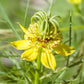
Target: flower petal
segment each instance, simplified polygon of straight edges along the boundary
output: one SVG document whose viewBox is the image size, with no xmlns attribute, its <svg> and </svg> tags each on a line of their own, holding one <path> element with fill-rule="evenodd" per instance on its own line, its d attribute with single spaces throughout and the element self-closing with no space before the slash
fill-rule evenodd
<svg viewBox="0 0 84 84">
<path fill-rule="evenodd" d="M 38 50 L 40 50 L 36 47 L 34 47 L 30 49 L 25 51 L 26 52 L 22 53 L 21 57 L 26 60 L 28 61 L 32 61 L 36 59 L 39 53 Z"/>
<path fill-rule="evenodd" d="M 19 23 L 18 23 L 21 28 L 25 34 L 27 32 L 29 31 L 25 28 Z"/>
<path fill-rule="evenodd" d="M 71 3 L 75 4 L 79 4 L 83 1 L 81 0 L 67 0 Z"/>
<path fill-rule="evenodd" d="M 54 55 L 53 57 L 52 51 L 51 51 L 48 49 L 43 49 L 43 50 L 41 54 L 41 61 L 44 66 L 48 68 L 52 68 L 50 69 L 54 70 L 56 66 L 56 61 Z"/>
<path fill-rule="evenodd" d="M 9 43 L 13 45 L 12 46 L 16 48 L 17 49 L 22 50 L 30 48 L 32 45 L 31 41 L 29 40 L 21 40 L 12 42 Z"/>
<path fill-rule="evenodd" d="M 63 44 L 60 44 L 55 47 L 53 47 L 54 51 L 58 54 L 65 56 L 71 55 L 71 54 L 75 52 L 75 49 L 67 45 Z"/>
<path fill-rule="evenodd" d="M 26 40 L 30 38 L 32 39 L 33 37 L 35 39 L 36 38 L 34 34 L 31 32 L 30 28 L 28 28 L 28 30 L 25 28 L 19 23 L 18 23 L 21 28 L 25 34 L 24 37 L 25 41 Z"/>
</svg>

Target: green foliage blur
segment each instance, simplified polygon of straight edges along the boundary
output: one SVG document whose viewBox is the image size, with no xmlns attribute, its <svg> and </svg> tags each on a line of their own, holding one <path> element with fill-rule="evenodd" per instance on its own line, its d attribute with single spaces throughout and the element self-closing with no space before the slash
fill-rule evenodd
<svg viewBox="0 0 84 84">
<path fill-rule="evenodd" d="M 54 74 L 52 70 L 46 69 L 46 68 L 42 66 L 43 70 L 41 74 L 41 77 L 46 74 L 53 73 L 51 75 L 52 76 L 46 77 L 44 78 L 42 84 L 84 84 L 84 0 L 82 0 L 82 3 L 78 5 L 80 12 L 77 11 L 75 5 L 68 2 L 67 1 L 67 0 L 28 0 L 0 0 L 0 7 L 4 7 L 3 8 L 11 23 L 22 39 L 23 39 L 23 35 L 24 35 L 17 22 L 20 22 L 25 28 L 29 28 L 28 27 L 31 22 L 31 18 L 32 16 L 35 12 L 43 10 L 47 12 L 51 11 L 51 15 L 60 15 L 62 19 L 59 21 L 60 25 L 60 31 L 61 31 L 63 36 L 63 40 L 62 42 L 68 45 L 69 45 L 69 37 L 70 19 L 70 9 L 72 13 L 71 15 L 72 19 L 72 29 L 71 44 L 76 50 L 76 52 L 72 55 L 70 57 L 70 65 L 74 64 L 75 65 L 64 72 L 55 73 Z M 13 41 L 18 40 L 11 28 L 10 24 L 8 23 L 4 17 L 4 16 L 0 9 L 0 84 L 31 84 L 31 79 L 34 80 L 35 69 L 34 66 L 34 62 L 28 62 L 24 60 L 22 60 L 20 56 L 23 51 L 20 51 L 13 48 L 9 43 L 9 42 Z M 57 67 L 56 68 L 58 71 L 65 66 L 66 66 L 67 62 L 67 57 L 64 57 L 57 55 L 53 52 L 56 58 L 57 63 Z M 26 20 L 26 24 L 25 26 L 25 22 Z M 27 8 L 28 5 L 28 10 Z M 27 13 L 27 18 L 26 16 Z M 47 70 L 47 73 L 46 72 Z M 64 75 L 61 75 L 62 74 Z"/>
</svg>

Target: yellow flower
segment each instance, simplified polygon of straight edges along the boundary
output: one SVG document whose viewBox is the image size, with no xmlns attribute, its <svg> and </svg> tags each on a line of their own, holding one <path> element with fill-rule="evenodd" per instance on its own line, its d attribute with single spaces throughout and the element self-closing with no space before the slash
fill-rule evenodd
<svg viewBox="0 0 84 84">
<path fill-rule="evenodd" d="M 81 0 L 67 0 L 71 3 L 75 4 L 79 4 L 83 1 Z"/>
<path fill-rule="evenodd" d="M 52 20 L 52 19 L 50 19 L 51 21 L 48 22 L 46 26 L 46 20 L 44 21 L 44 24 L 41 24 L 41 26 L 39 26 L 40 21 L 36 23 L 36 22 L 30 24 L 30 25 L 28 29 L 26 29 L 20 23 L 18 23 L 23 31 L 26 34 L 24 35 L 24 40 L 14 41 L 14 42 L 11 42 L 12 45 L 13 45 L 13 47 L 15 47 L 16 49 L 19 49 L 19 50 L 26 50 L 22 53 L 21 57 L 22 57 L 22 59 L 28 60 L 27 61 L 32 61 L 34 60 L 37 59 L 38 56 L 39 55 L 39 50 L 40 50 L 40 48 L 42 48 L 42 52 L 41 52 L 41 61 L 44 66 L 51 69 L 54 70 L 56 66 L 56 61 L 54 55 L 52 54 L 52 50 L 54 50 L 57 54 L 65 56 L 71 55 L 75 51 L 74 48 L 71 47 L 61 43 L 62 40 L 62 35 L 60 34 L 60 31 L 55 29 L 55 27 L 57 28 L 57 26 L 54 25 L 53 27 L 54 22 L 58 23 L 56 21 L 53 22 L 54 19 Z M 41 27 L 42 29 L 37 29 Z M 48 25 L 49 27 L 46 27 Z M 53 24 L 51 24 L 53 22 Z M 48 25 L 49 23 L 50 25 Z M 43 14 L 43 13 L 41 12 Z M 39 14 L 39 13 L 38 13 Z M 50 17 L 50 16 L 49 17 Z M 42 17 L 41 18 L 42 18 Z M 45 19 L 45 18 L 44 18 Z M 49 20 L 49 19 L 48 19 Z M 51 21 L 52 21 L 52 22 Z M 50 22 L 51 22 L 51 23 Z M 48 28 L 48 29 L 47 28 Z M 46 30 L 45 30 L 46 29 Z"/>
</svg>

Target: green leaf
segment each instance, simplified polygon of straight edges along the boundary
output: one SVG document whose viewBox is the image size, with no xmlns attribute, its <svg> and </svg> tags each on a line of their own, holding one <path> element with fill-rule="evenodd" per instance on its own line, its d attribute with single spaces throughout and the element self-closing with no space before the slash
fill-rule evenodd
<svg viewBox="0 0 84 84">
<path fill-rule="evenodd" d="M 15 35 L 16 35 L 17 39 L 21 40 L 21 38 L 15 29 L 13 25 L 6 14 L 2 6 L 1 5 L 0 3 L 0 10 L 3 15 L 5 20 L 7 21 Z"/>
</svg>

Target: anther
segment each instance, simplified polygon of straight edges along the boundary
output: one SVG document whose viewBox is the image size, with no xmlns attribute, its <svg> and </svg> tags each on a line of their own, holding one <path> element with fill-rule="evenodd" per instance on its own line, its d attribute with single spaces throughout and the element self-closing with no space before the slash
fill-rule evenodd
<svg viewBox="0 0 84 84">
<path fill-rule="evenodd" d="M 52 32 L 54 31 L 50 31 L 50 34 L 54 33 Z"/>
<path fill-rule="evenodd" d="M 50 35 L 51 38 L 54 36 Z"/>
</svg>

